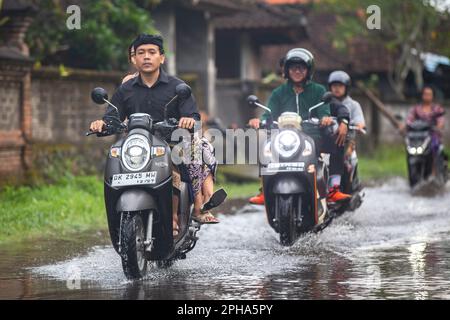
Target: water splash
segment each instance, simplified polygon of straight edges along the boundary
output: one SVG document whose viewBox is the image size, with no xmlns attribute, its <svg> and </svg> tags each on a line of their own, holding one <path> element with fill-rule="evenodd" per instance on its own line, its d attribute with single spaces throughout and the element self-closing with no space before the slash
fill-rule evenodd
<svg viewBox="0 0 450 320">
<path fill-rule="evenodd" d="M 449 256 L 447 244 L 450 246 L 450 197 L 443 195 L 433 198 L 413 197 L 406 182 L 401 179 L 394 179 L 379 187 L 367 188 L 364 202 L 360 209 L 335 220 L 329 227 L 319 234 L 308 234 L 300 238 L 293 247 L 285 248 L 279 245 L 278 236 L 268 225 L 264 211 L 248 207 L 232 216 L 220 215 L 221 224 L 201 228 L 199 245 L 184 260 L 176 262 L 170 269 L 159 269 L 152 265 L 146 278 L 137 284 L 126 280 L 123 274 L 119 257 L 111 247 L 95 247 L 86 255 L 51 265 L 33 268 L 32 273 L 62 282 L 67 280 L 67 270 L 74 266 L 80 270 L 81 286 L 107 292 L 109 297 L 114 292 L 122 298 L 219 298 L 223 299 L 308 298 L 364 298 L 406 297 L 411 298 L 449 297 L 450 290 L 439 289 L 437 284 L 449 286 L 449 267 L 438 262 Z M 436 254 L 440 257 L 430 262 L 431 254 Z M 435 270 L 431 277 L 427 272 L 432 266 Z M 415 295 L 417 287 L 421 294 Z"/>
</svg>

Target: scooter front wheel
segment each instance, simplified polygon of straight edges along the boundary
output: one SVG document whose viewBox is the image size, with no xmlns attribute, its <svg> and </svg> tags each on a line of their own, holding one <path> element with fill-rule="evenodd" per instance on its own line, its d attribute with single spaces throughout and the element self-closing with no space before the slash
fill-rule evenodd
<svg viewBox="0 0 450 320">
<path fill-rule="evenodd" d="M 126 277 L 131 280 L 143 278 L 147 271 L 147 261 L 145 257 L 145 228 L 142 215 L 139 213 L 123 213 L 120 235 L 121 249 L 120 253 L 122 261 L 123 270 Z"/>
<path fill-rule="evenodd" d="M 285 246 L 289 246 L 293 245 L 296 239 L 297 235 L 296 228 L 297 230 L 296 221 L 296 216 L 295 195 L 277 195 L 276 197 L 278 214 L 279 218 L 279 225 L 280 241 L 281 245 Z"/>
</svg>

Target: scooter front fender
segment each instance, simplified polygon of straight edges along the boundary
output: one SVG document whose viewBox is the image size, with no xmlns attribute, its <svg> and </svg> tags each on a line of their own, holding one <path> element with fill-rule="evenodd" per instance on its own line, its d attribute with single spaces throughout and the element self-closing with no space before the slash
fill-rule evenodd
<svg viewBox="0 0 450 320">
<path fill-rule="evenodd" d="M 285 175 L 287 176 L 280 177 L 273 182 L 272 190 L 273 194 L 297 194 L 304 193 L 306 192 L 305 187 L 301 180 L 297 177 L 294 175 Z"/>
<path fill-rule="evenodd" d="M 157 204 L 153 196 L 149 193 L 143 190 L 137 189 L 131 189 L 133 190 L 128 190 L 122 193 L 116 204 L 116 212 L 124 212 L 141 211 L 153 209 L 157 209 Z"/>
</svg>

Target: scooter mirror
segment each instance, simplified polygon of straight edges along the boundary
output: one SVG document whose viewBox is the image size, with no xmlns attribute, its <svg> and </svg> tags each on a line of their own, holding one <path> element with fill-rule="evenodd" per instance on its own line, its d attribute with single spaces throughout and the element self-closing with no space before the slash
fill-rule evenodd
<svg viewBox="0 0 450 320">
<path fill-rule="evenodd" d="M 259 102 L 259 101 L 258 97 L 254 95 L 250 95 L 247 99 L 247 103 L 251 106 L 253 107 L 257 106 L 255 104 Z"/>
<path fill-rule="evenodd" d="M 97 104 L 104 104 L 106 99 L 107 101 L 108 99 L 108 95 L 105 89 L 101 88 L 102 87 L 98 87 L 94 89 L 93 90 L 91 93 L 91 99 Z"/>
<path fill-rule="evenodd" d="M 331 92 L 327 92 L 323 95 L 322 100 L 325 103 L 329 103 L 331 102 L 333 98 L 333 94 Z"/>
<path fill-rule="evenodd" d="M 190 97 L 192 93 L 192 91 L 190 87 L 186 84 L 184 83 L 180 83 L 182 84 L 177 85 L 175 89 L 176 91 L 176 95 L 181 99 L 186 99 Z"/>
</svg>

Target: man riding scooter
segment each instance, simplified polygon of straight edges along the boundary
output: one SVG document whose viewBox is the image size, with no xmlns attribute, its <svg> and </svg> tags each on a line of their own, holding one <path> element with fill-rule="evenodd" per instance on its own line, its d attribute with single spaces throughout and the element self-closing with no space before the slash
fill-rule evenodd
<svg viewBox="0 0 450 320">
<path fill-rule="evenodd" d="M 193 96 L 181 102 L 177 100 L 170 101 L 177 85 L 184 82 L 167 74 L 161 67 L 165 60 L 165 54 L 163 44 L 163 38 L 160 36 L 142 34 L 133 42 L 134 56 L 134 64 L 139 72 L 137 76 L 131 78 L 120 86 L 112 98 L 112 103 L 119 108 L 121 122 L 131 114 L 138 112 L 144 112 L 150 115 L 155 122 L 163 121 L 166 106 L 170 104 L 169 110 L 167 111 L 169 116 L 178 120 L 179 127 L 185 129 L 192 129 L 196 121 L 200 120 L 197 105 Z M 218 221 L 210 212 L 201 212 L 201 202 L 206 203 L 212 195 L 212 191 L 201 201 L 196 201 L 194 208 L 194 219 L 199 221 L 199 223 L 217 223 Z M 190 172 L 184 175 L 190 175 L 186 179 L 199 181 L 197 189 L 202 188 L 203 182 L 210 176 L 202 172 L 193 174 Z M 179 200 L 176 194 L 173 200 L 173 222 L 174 236 L 178 235 L 178 220 L 176 216 Z M 105 129 L 106 122 L 105 118 L 92 122 L 90 129 L 93 132 L 101 132 Z M 107 115 L 115 111 L 109 106 Z M 203 180 L 196 178 L 200 173 L 204 176 Z M 197 190 L 193 187 L 194 196 L 197 196 Z"/>
<path fill-rule="evenodd" d="M 301 48 L 297 48 L 289 51 L 286 56 L 284 62 L 284 74 L 287 81 L 273 91 L 267 106 L 271 109 L 273 118 L 276 119 L 284 112 L 295 112 L 305 119 L 309 118 L 309 108 L 321 102 L 323 96 L 326 91 L 325 87 L 313 81 L 312 80 L 314 72 L 314 57 L 308 50 Z M 324 130 L 312 129 L 307 134 L 313 138 L 317 146 L 321 146 L 317 150 L 333 154 L 340 152 L 343 158 L 344 148 L 332 148 L 333 150 L 326 151 L 322 149 L 334 144 L 328 142 L 330 138 L 323 134 Z M 331 125 L 335 121 L 330 116 L 330 108 L 329 104 L 325 104 L 315 110 L 315 116 L 320 119 L 321 127 L 326 127 Z M 335 202 L 352 197 L 339 191 L 339 186 L 333 186 L 330 190 L 327 200 L 330 202 Z M 270 116 L 267 112 L 260 118 L 256 118 L 249 120 L 249 125 L 253 128 L 259 129 L 261 122 Z M 254 204 L 263 205 L 265 201 L 263 191 L 260 194 L 250 199 L 250 203 Z M 338 167 L 330 164 L 330 174 L 334 175 Z M 346 125 L 345 121 L 345 117 L 337 120 Z"/>
</svg>

